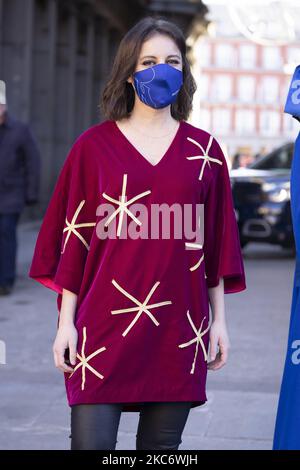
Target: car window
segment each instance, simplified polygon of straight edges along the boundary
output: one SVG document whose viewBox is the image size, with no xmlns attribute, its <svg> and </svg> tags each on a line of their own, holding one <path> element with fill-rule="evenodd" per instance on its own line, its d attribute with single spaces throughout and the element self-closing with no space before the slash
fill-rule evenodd
<svg viewBox="0 0 300 470">
<path fill-rule="evenodd" d="M 277 149 L 271 153 L 263 157 L 251 165 L 251 168 L 268 170 L 266 169 L 290 169 L 291 167 L 293 155 L 293 144 L 289 145 L 286 145 Z"/>
</svg>

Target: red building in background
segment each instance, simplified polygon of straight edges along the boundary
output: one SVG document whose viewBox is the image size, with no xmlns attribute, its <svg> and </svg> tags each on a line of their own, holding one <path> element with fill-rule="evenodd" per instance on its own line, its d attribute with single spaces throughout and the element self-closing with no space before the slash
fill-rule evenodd
<svg viewBox="0 0 300 470">
<path fill-rule="evenodd" d="M 213 19 L 216 33 L 210 36 L 201 37 L 195 45 L 194 52 L 196 61 L 193 72 L 197 80 L 198 88 L 195 98 L 192 122 L 214 134 L 224 146 L 230 159 L 239 151 L 249 151 L 253 154 L 268 151 L 290 140 L 294 140 L 298 127 L 296 122 L 282 112 L 284 106 L 292 74 L 296 65 L 300 63 L 300 43 L 281 45 L 271 45 L 265 46 L 254 42 L 238 33 L 227 17 L 223 15 Z"/>
</svg>

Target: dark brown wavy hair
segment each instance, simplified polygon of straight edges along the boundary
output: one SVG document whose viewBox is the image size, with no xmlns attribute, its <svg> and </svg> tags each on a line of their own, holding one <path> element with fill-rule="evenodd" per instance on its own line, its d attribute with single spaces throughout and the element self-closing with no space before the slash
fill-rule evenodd
<svg viewBox="0 0 300 470">
<path fill-rule="evenodd" d="M 187 119 L 192 109 L 192 103 L 193 95 L 196 90 L 196 84 L 191 72 L 189 63 L 186 56 L 186 43 L 183 33 L 177 25 L 163 18 L 147 16 L 142 19 L 138 22 L 125 34 L 120 43 L 116 54 L 114 60 L 109 78 L 101 94 L 99 108 L 104 118 L 112 120 L 119 120 L 128 116 L 132 109 L 134 104 L 135 94 L 132 84 L 127 82 L 128 77 L 134 73 L 143 42 L 156 34 L 163 34 L 168 36 L 174 41 L 181 52 L 182 58 L 183 84 L 178 94 L 175 102 L 171 104 L 171 114 L 173 118 L 179 121 Z"/>
</svg>

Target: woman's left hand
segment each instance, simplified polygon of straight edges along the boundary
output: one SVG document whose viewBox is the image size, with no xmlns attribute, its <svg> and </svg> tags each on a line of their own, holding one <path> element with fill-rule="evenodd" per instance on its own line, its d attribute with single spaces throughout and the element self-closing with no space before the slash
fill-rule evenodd
<svg viewBox="0 0 300 470">
<path fill-rule="evenodd" d="M 213 321 L 210 328 L 210 352 L 209 356 L 210 360 L 207 365 L 207 368 L 211 370 L 218 370 L 226 364 L 228 358 L 228 354 L 230 346 L 226 325 L 225 321 Z"/>
</svg>

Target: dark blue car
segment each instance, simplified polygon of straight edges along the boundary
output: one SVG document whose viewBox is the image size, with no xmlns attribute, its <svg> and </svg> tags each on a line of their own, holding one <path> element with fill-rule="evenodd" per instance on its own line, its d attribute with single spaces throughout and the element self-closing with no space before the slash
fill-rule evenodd
<svg viewBox="0 0 300 470">
<path fill-rule="evenodd" d="M 233 196 L 241 243 L 243 247 L 250 241 L 278 244 L 285 248 L 290 248 L 294 249 L 294 239 L 292 225 L 290 201 L 290 176 L 294 147 L 294 143 L 288 143 L 270 152 L 271 153 L 257 160 L 248 167 L 231 170 L 230 174 Z"/>
</svg>

